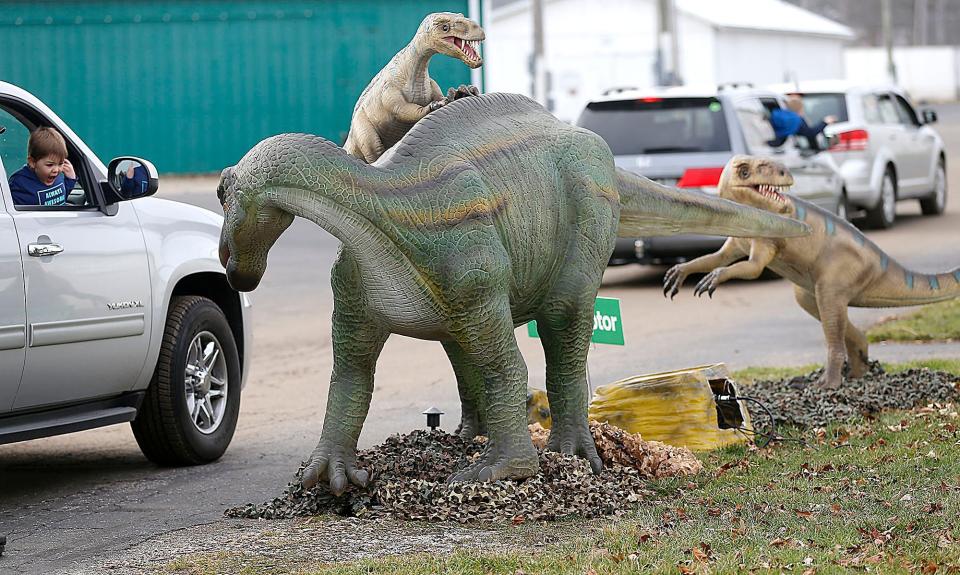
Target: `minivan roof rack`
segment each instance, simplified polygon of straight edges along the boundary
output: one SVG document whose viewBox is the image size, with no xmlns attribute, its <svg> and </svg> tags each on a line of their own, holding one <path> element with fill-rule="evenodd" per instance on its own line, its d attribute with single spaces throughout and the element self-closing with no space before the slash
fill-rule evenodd
<svg viewBox="0 0 960 575">
<path fill-rule="evenodd" d="M 602 93 L 603 96 L 630 91 L 634 91 L 639 88 L 632 86 L 622 86 L 620 87 L 612 87 L 605 90 Z"/>
<path fill-rule="evenodd" d="M 739 82 L 733 81 L 735 82 L 726 82 L 718 84 L 717 91 L 732 90 L 747 88 L 754 88 L 753 83 L 741 81 Z"/>
</svg>

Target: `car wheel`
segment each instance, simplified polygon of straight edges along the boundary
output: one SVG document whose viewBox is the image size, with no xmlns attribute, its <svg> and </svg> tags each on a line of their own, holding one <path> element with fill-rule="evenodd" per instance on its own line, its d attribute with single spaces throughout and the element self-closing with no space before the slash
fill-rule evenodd
<svg viewBox="0 0 960 575">
<path fill-rule="evenodd" d="M 881 184 L 880 197 L 878 203 L 874 208 L 867 210 L 866 219 L 870 227 L 879 228 L 888 228 L 892 226 L 896 218 L 896 184 L 893 170 L 888 167 L 885 173 Z"/>
<path fill-rule="evenodd" d="M 145 456 L 159 465 L 194 465 L 214 461 L 224 453 L 233 437 L 239 413 L 240 393 L 240 362 L 233 334 L 221 309 L 211 300 L 197 296 L 181 296 L 171 300 L 157 365 L 145 398 L 136 418 L 131 424 L 136 439 Z"/>
<path fill-rule="evenodd" d="M 846 192 L 844 191 L 838 201 L 836 212 L 836 216 L 843 221 L 849 221 L 849 210 Z"/>
<path fill-rule="evenodd" d="M 931 195 L 920 200 L 921 211 L 925 215 L 939 215 L 944 213 L 947 200 L 947 188 L 945 166 L 942 158 L 938 163 L 935 173 L 934 182 L 934 189 Z"/>
</svg>

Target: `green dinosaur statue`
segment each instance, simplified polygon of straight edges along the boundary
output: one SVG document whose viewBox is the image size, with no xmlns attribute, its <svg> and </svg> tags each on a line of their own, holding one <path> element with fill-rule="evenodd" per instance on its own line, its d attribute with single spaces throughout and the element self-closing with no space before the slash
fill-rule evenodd
<svg viewBox="0 0 960 575">
<path fill-rule="evenodd" d="M 321 436 L 301 478 L 307 488 L 326 478 L 333 493 L 342 493 L 348 482 L 364 485 L 369 476 L 356 466 L 356 444 L 371 401 L 376 360 L 389 333 L 443 342 L 457 374 L 466 425 L 475 425 L 481 411 L 489 440 L 484 454 L 452 480 L 494 480 L 535 475 L 539 463 L 526 426 L 527 370 L 514 336 L 514 328 L 536 318 L 547 363 L 546 382 L 553 422 L 549 448 L 585 457 L 597 471 L 601 465 L 587 422 L 586 358 L 593 327 L 594 300 L 617 234 L 634 236 L 693 232 L 781 237 L 808 233 L 807 225 L 720 199 L 680 192 L 615 168 L 609 147 L 598 135 L 559 121 L 531 99 L 511 94 L 489 94 L 457 100 L 424 118 L 374 164 L 366 165 L 327 140 L 306 134 L 281 134 L 258 143 L 236 165 L 223 171 L 218 192 L 225 214 L 219 254 L 232 287 L 245 292 L 256 288 L 265 270 L 268 250 L 297 215 L 311 220 L 339 238 L 344 246 L 332 271 L 334 364 Z"/>
<path fill-rule="evenodd" d="M 479 47 L 486 35 L 477 23 L 461 14 L 447 13 L 433 13 L 425 17 L 410 43 L 394 56 L 364 89 L 354 108 L 350 130 L 343 147 L 352 155 L 370 164 L 397 142 L 418 121 L 429 113 L 457 98 L 480 94 L 475 87 L 462 85 L 456 89 L 450 88 L 446 98 L 437 84 L 428 74 L 429 61 L 434 54 L 444 54 L 459 59 L 472 69 L 482 65 Z"/>
<path fill-rule="evenodd" d="M 826 368 L 818 384 L 832 389 L 841 385 L 844 359 L 848 359 L 851 377 L 861 377 L 867 371 L 868 345 L 864 334 L 851 323 L 847 314 L 847 307 L 900 307 L 941 301 L 960 296 L 960 268 L 942 274 L 923 274 L 912 271 L 898 264 L 851 224 L 812 204 L 783 193 L 793 185 L 793 177 L 783 165 L 773 160 L 747 156 L 734 156 L 723 170 L 719 185 L 720 197 L 809 223 L 814 232 L 809 236 L 785 239 L 731 238 L 716 252 L 670 268 L 664 277 L 664 293 L 674 297 L 689 274 L 708 273 L 693 290 L 700 297 L 704 292 L 712 296 L 719 284 L 732 279 L 756 279 L 766 267 L 792 282 L 798 304 L 821 323 L 827 346 Z"/>
</svg>

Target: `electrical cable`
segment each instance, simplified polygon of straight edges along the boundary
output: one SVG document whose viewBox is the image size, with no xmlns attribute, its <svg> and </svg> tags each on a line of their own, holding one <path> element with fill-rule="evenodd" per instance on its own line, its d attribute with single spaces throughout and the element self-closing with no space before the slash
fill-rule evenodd
<svg viewBox="0 0 960 575">
<path fill-rule="evenodd" d="M 736 395 L 729 381 L 727 381 L 724 388 L 724 393 L 715 395 L 715 400 L 719 402 L 734 401 L 744 401 L 753 403 L 759 406 L 766 414 L 769 424 L 769 432 L 764 432 L 740 426 L 735 428 L 736 430 L 766 439 L 762 445 L 758 443 L 758 447 L 765 447 L 774 441 L 787 442 L 795 442 L 801 445 L 807 446 L 806 441 L 801 438 L 786 437 L 778 434 L 776 431 L 776 421 L 774 415 L 764 403 L 753 397 Z"/>
</svg>

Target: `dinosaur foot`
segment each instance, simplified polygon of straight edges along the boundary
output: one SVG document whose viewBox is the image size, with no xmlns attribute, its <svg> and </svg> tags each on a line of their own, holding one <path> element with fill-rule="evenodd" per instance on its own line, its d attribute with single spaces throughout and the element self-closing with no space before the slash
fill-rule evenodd
<svg viewBox="0 0 960 575">
<path fill-rule="evenodd" d="M 583 421 L 565 425 L 557 422 L 555 417 L 546 448 L 552 451 L 579 456 L 587 460 L 595 474 L 599 474 L 603 467 L 602 461 L 597 451 L 596 446 L 587 421 L 584 416 Z"/>
<path fill-rule="evenodd" d="M 524 479 L 535 475 L 539 469 L 539 460 L 537 451 L 528 440 L 524 446 L 514 445 L 508 448 L 500 448 L 491 443 L 481 455 L 478 460 L 459 472 L 455 473 L 449 478 L 448 482 L 491 482 L 506 479 Z"/>
<path fill-rule="evenodd" d="M 370 474 L 356 466 L 356 449 L 327 442 L 322 438 L 308 460 L 302 476 L 301 483 L 305 489 L 311 489 L 322 480 L 329 481 L 329 491 L 336 496 L 340 495 L 347 489 L 348 481 L 359 487 L 366 487 Z"/>
<path fill-rule="evenodd" d="M 839 374 L 835 376 L 829 376 L 825 373 L 819 377 L 814 385 L 821 389 L 834 391 L 840 389 L 842 382 L 842 378 Z"/>
</svg>

